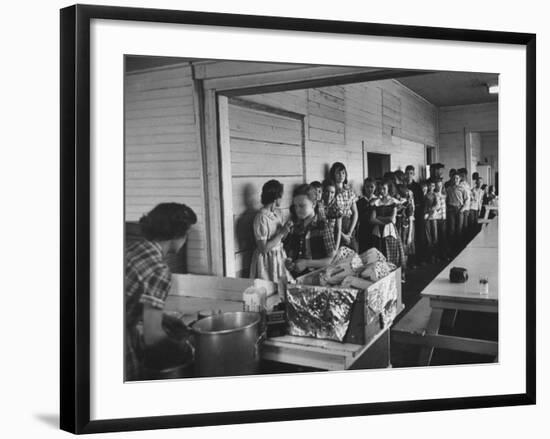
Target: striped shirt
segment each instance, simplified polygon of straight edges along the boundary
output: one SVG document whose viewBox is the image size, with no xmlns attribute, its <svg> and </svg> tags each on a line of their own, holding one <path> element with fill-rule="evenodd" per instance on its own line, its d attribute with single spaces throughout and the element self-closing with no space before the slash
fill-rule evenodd
<svg viewBox="0 0 550 439">
<path fill-rule="evenodd" d="M 446 195 L 447 194 L 442 191 L 440 192 L 435 192 L 437 200 L 437 206 L 436 211 L 434 215 L 434 219 L 441 220 L 445 220 L 446 218 Z"/>
</svg>

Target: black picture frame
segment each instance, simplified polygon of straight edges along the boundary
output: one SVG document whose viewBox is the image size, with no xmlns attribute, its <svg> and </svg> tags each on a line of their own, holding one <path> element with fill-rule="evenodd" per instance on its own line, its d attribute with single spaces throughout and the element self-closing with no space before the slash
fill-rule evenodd
<svg viewBox="0 0 550 439">
<path fill-rule="evenodd" d="M 61 273 L 60 309 L 61 315 L 60 425 L 62 429 L 74 433 L 89 433 L 262 422 L 413 412 L 535 404 L 536 398 L 536 331 L 536 217 L 535 213 L 536 113 L 536 34 L 352 22 L 167 10 L 79 5 L 61 9 L 60 31 L 61 137 L 60 154 L 61 176 Z M 526 117 L 527 175 L 526 282 L 526 392 L 506 395 L 309 407 L 217 413 L 188 414 L 124 419 L 90 420 L 90 136 L 90 23 L 92 19 L 118 20 L 299 31 L 472 42 L 512 44 L 526 46 Z"/>
</svg>

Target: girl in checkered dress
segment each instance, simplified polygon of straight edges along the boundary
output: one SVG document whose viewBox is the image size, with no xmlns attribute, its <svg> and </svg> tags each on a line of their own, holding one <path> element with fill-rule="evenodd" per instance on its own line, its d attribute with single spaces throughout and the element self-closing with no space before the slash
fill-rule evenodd
<svg viewBox="0 0 550 439">
<path fill-rule="evenodd" d="M 351 186 L 348 183 L 348 176 L 347 171 L 343 163 L 339 162 L 335 162 L 332 166 L 329 172 L 329 178 L 336 187 L 336 201 L 342 212 L 341 244 L 357 250 L 357 243 L 355 237 L 355 230 L 358 220 L 358 213 L 356 203 L 357 197 Z"/>
<path fill-rule="evenodd" d="M 373 231 L 375 238 L 376 246 L 384 255 L 388 261 L 396 265 L 405 268 L 405 258 L 403 246 L 399 235 L 395 226 L 397 211 L 398 200 L 390 196 L 389 191 L 389 183 L 385 180 L 380 187 L 381 192 L 379 198 L 373 202 L 374 209 L 371 218 L 371 222 L 374 226 Z"/>
</svg>

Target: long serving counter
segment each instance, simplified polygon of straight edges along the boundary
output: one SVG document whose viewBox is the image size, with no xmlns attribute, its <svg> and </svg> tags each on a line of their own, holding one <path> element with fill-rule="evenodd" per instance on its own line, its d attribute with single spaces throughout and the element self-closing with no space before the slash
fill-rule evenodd
<svg viewBox="0 0 550 439">
<path fill-rule="evenodd" d="M 364 326 L 358 329 L 364 334 L 364 342 L 342 342 L 289 335 L 269 337 L 263 342 L 260 352 L 261 359 L 268 362 L 284 364 L 292 368 L 299 368 L 329 370 L 380 368 L 390 367 L 390 341 L 389 330 L 391 322 L 379 322 L 380 315 L 367 327 L 366 319 L 369 312 L 363 300 L 354 312 L 359 317 L 356 321 Z M 173 275 L 173 283 L 172 290 L 166 301 L 165 312 L 174 314 L 188 325 L 194 323 L 200 310 L 211 310 L 223 312 L 231 312 L 242 311 L 243 307 L 242 291 L 252 285 L 265 287 L 268 292 L 268 308 L 272 308 L 280 299 L 277 293 L 277 286 L 271 282 L 255 279 L 244 279 L 184 274 L 186 275 Z M 389 276 L 372 285 L 375 291 L 381 283 L 392 279 L 396 287 L 397 304 L 396 313 L 399 314 L 403 308 L 401 301 L 401 269 L 399 268 Z"/>
<path fill-rule="evenodd" d="M 422 291 L 420 300 L 392 329 L 392 340 L 396 342 L 415 344 L 423 346 L 419 360 L 419 365 L 429 365 L 435 348 L 441 348 L 489 355 L 494 356 L 496 362 L 498 355 L 498 342 L 440 334 L 442 316 L 445 310 L 452 310 L 455 315 L 460 311 L 498 313 L 498 215 L 487 224 L 451 263 L 441 271 L 437 277 Z M 450 283 L 449 272 L 452 267 L 462 267 L 468 270 L 468 280 L 463 283 Z M 488 279 L 488 294 L 481 293 L 479 284 L 480 276 Z"/>
</svg>

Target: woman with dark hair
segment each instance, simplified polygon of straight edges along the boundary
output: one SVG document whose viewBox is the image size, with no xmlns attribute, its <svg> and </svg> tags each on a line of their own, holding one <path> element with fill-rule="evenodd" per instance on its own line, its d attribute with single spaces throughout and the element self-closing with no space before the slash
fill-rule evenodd
<svg viewBox="0 0 550 439">
<path fill-rule="evenodd" d="M 126 380 L 143 379 L 143 371 L 146 351 L 155 349 L 159 346 L 171 343 L 162 326 L 164 304 L 171 287 L 171 272 L 165 261 L 166 256 L 178 253 L 186 242 L 189 228 L 196 223 L 197 218 L 193 210 L 184 204 L 172 203 L 161 203 L 140 219 L 140 223 L 144 239 L 131 243 L 126 250 L 125 284 L 126 336 L 125 348 L 126 366 Z M 173 350 L 177 349 L 178 344 L 174 343 Z"/>
<path fill-rule="evenodd" d="M 290 221 L 283 225 L 283 221 L 279 210 L 284 189 L 282 184 L 276 180 L 270 180 L 262 186 L 261 202 L 263 206 L 256 215 L 253 224 L 253 230 L 256 242 L 256 248 L 253 254 L 250 269 L 250 278 L 258 278 L 272 281 L 276 283 L 286 278 L 286 274 L 285 262 L 286 256 L 282 242 L 290 230 L 292 222 Z"/>
<path fill-rule="evenodd" d="M 357 197 L 350 185 L 348 185 L 348 178 L 347 171 L 343 163 L 339 162 L 335 162 L 330 169 L 329 174 L 329 178 L 336 187 L 336 201 L 343 213 L 342 218 L 341 243 L 357 250 L 357 244 L 354 237 L 355 230 L 358 220 L 358 213 L 356 203 Z"/>
<path fill-rule="evenodd" d="M 287 267 L 294 276 L 298 276 L 304 274 L 311 269 L 321 268 L 329 265 L 336 251 L 333 233 L 325 219 L 319 217 L 315 209 L 317 198 L 316 190 L 306 183 L 296 188 L 293 194 L 293 203 L 296 222 L 284 243 L 285 250 L 288 256 Z"/>
</svg>

